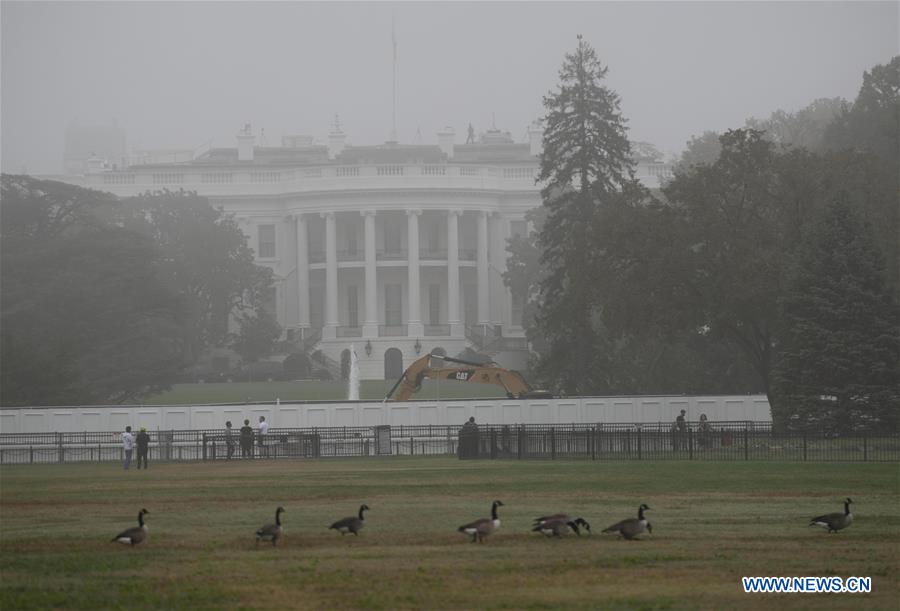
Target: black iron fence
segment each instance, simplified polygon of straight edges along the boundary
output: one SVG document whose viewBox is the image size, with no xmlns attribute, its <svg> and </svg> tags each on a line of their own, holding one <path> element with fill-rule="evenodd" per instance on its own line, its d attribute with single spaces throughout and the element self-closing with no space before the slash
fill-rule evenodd
<svg viewBox="0 0 900 611">
<path fill-rule="evenodd" d="M 769 423 L 739 422 L 712 422 L 707 424 L 689 423 L 681 430 L 667 423 L 649 424 L 483 425 L 475 429 L 437 425 L 271 429 L 262 439 L 255 435 L 248 446 L 242 444 L 237 431 L 228 436 L 224 430 L 163 430 L 150 432 L 149 461 L 207 461 L 249 458 L 316 458 L 397 455 L 455 455 L 465 459 L 702 460 L 730 461 L 769 460 L 796 461 L 900 461 L 900 433 L 862 432 L 837 435 L 820 432 L 775 432 Z M 0 434 L 0 464 L 88 462 L 106 462 L 123 460 L 121 433 L 106 432 Z"/>
</svg>

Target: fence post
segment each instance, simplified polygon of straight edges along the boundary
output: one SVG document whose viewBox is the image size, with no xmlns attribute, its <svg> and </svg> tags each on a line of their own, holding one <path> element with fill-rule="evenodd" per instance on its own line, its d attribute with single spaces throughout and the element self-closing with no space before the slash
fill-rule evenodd
<svg viewBox="0 0 900 611">
<path fill-rule="evenodd" d="M 555 430 L 552 426 L 550 429 L 550 435 L 551 455 L 551 459 L 556 460 L 556 445 Z"/>
<path fill-rule="evenodd" d="M 689 460 L 693 460 L 693 431 L 689 426 L 687 432 L 688 438 Z"/>
<path fill-rule="evenodd" d="M 590 443 L 591 459 L 596 461 L 596 427 L 592 427 L 590 430 Z"/>
<path fill-rule="evenodd" d="M 744 457 L 745 461 L 749 460 L 749 442 L 748 425 L 745 421 L 745 425 L 743 433 L 744 451 Z"/>
<path fill-rule="evenodd" d="M 57 432 L 58 459 L 58 463 L 64 463 L 64 450 L 62 438 L 62 434 Z"/>
<path fill-rule="evenodd" d="M 803 442 L 802 446 L 803 450 L 803 461 L 806 462 L 807 460 L 807 437 L 805 431 L 803 433 Z"/>
<path fill-rule="evenodd" d="M 863 434 L 863 462 L 867 462 L 868 458 L 867 443 L 867 434 L 865 431 Z"/>
<path fill-rule="evenodd" d="M 202 460 L 206 461 L 207 459 L 207 436 L 205 432 L 202 435 Z"/>
<path fill-rule="evenodd" d="M 490 441 L 491 445 L 490 452 L 490 459 L 497 459 L 497 431 L 493 427 L 490 431 Z"/>
<path fill-rule="evenodd" d="M 518 430 L 517 456 L 517 458 L 521 460 L 523 458 L 525 438 L 524 426 L 520 423 Z"/>
<path fill-rule="evenodd" d="M 413 437 L 410 437 L 410 456 L 413 456 L 414 454 L 414 442 Z"/>
<path fill-rule="evenodd" d="M 29 461 L 32 465 L 34 461 L 33 446 L 29 446 Z"/>
</svg>

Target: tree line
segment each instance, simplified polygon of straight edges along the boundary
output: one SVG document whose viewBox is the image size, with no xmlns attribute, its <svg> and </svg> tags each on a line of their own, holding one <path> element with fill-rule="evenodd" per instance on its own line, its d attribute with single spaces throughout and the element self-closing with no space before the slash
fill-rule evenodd
<svg viewBox="0 0 900 611">
<path fill-rule="evenodd" d="M 281 335 L 279 327 L 263 305 L 273 282 L 271 270 L 255 265 L 253 252 L 235 221 L 194 193 L 163 191 L 120 200 L 111 194 L 27 176 L 3 174 L 0 195 L 0 273 L 3 279 L 0 306 L 0 403 L 5 406 L 111 404 L 132 400 L 166 389 L 211 346 L 232 345 L 250 358 Z"/>
<path fill-rule="evenodd" d="M 558 89 L 545 96 L 545 132 L 540 174 L 543 206 L 529 214 L 533 233 L 511 239 L 506 284 L 526 301 L 524 325 L 533 349 L 532 375 L 546 385 L 568 395 L 763 392 L 769 397 L 775 423 L 782 427 L 824 427 L 834 430 L 886 425 L 897 431 L 900 409 L 900 310 L 898 306 L 898 181 L 900 56 L 867 72 L 855 103 L 820 99 L 797 113 L 776 112 L 768 120 L 748 120 L 747 125 L 719 134 L 709 132 L 691 141 L 672 177 L 659 192 L 650 192 L 637 180 L 618 95 L 603 84 L 607 71 L 591 46 L 579 37 L 576 50 L 564 58 Z"/>
</svg>

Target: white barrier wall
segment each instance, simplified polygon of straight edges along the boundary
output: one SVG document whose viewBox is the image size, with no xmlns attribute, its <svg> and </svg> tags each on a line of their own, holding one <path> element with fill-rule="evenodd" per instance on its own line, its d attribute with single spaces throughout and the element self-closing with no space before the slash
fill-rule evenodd
<svg viewBox="0 0 900 611">
<path fill-rule="evenodd" d="M 479 424 L 535 424 L 673 422 L 681 409 L 685 409 L 687 421 L 696 421 L 704 412 L 711 421 L 771 421 L 770 407 L 766 395 L 744 395 L 740 396 L 662 396 L 594 397 L 530 400 L 485 399 L 409 402 L 355 402 L 224 405 L 3 408 L 0 412 L 0 433 L 121 431 L 129 424 L 135 430 L 144 425 L 149 430 L 177 430 L 220 429 L 228 419 L 238 429 L 247 418 L 255 428 L 260 416 L 265 416 L 272 428 L 398 425 L 460 425 L 473 415 Z"/>
</svg>

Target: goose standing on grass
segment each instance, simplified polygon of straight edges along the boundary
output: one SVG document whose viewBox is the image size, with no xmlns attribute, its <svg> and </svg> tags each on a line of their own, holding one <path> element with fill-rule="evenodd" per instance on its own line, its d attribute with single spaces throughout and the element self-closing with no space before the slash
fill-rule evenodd
<svg viewBox="0 0 900 611">
<path fill-rule="evenodd" d="M 281 505 L 276 510 L 275 519 L 275 523 L 266 524 L 256 531 L 256 544 L 258 545 L 260 540 L 267 539 L 271 540 L 273 546 L 276 546 L 283 534 L 283 529 L 280 516 L 285 510 Z"/>
<path fill-rule="evenodd" d="M 853 517 L 849 507 L 853 502 L 849 497 L 845 499 L 843 513 L 837 512 L 823 515 L 813 518 L 810 522 L 809 526 L 821 526 L 827 528 L 829 533 L 835 533 L 851 525 Z"/>
<path fill-rule="evenodd" d="M 632 540 L 645 531 L 652 533 L 652 527 L 644 516 L 644 511 L 651 509 L 645 504 L 641 504 L 638 510 L 638 514 L 637 518 L 628 518 L 606 528 L 601 532 L 619 532 L 625 539 Z"/>
<path fill-rule="evenodd" d="M 129 544 L 133 546 L 138 544 L 145 540 L 147 535 L 147 527 L 144 521 L 144 515 L 149 513 L 147 510 L 142 508 L 138 514 L 138 520 L 139 526 L 129 528 L 114 537 L 111 541 L 125 544 Z"/>
<path fill-rule="evenodd" d="M 358 516 L 346 517 L 332 524 L 329 528 L 337 530 L 343 535 L 348 533 L 352 533 L 357 536 L 359 531 L 364 527 L 364 512 L 370 509 L 367 505 L 363 504 L 359 509 Z"/>
<path fill-rule="evenodd" d="M 556 519 L 554 520 L 546 519 L 541 523 L 536 525 L 532 530 L 534 532 L 540 532 L 546 536 L 561 537 L 566 534 L 571 529 L 576 535 L 580 536 L 580 527 L 584 528 L 589 534 L 591 532 L 589 523 L 581 517 L 573 519 Z"/>
<path fill-rule="evenodd" d="M 500 521 L 498 517 L 497 508 L 504 505 L 501 501 L 496 500 L 492 503 L 491 514 L 491 518 L 483 518 L 459 527 L 457 531 L 472 536 L 472 542 L 483 542 L 484 537 L 488 536 L 500 527 Z"/>
</svg>

